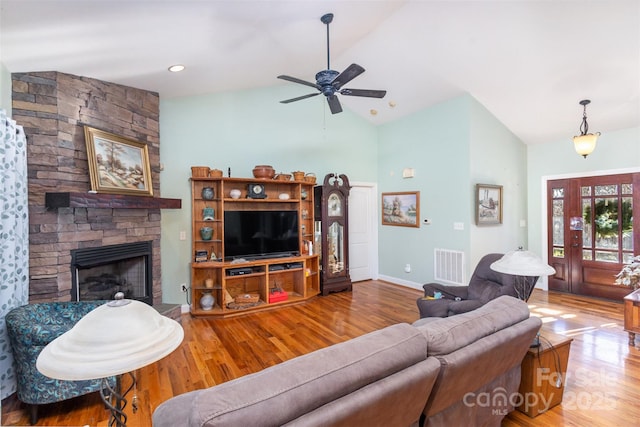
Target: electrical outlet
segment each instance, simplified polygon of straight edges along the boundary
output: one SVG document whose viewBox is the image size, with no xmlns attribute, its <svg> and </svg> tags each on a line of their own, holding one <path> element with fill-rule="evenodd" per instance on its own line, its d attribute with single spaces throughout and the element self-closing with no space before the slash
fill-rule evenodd
<svg viewBox="0 0 640 427">
<path fill-rule="evenodd" d="M 181 286 L 181 290 L 183 293 L 187 292 L 187 289 L 186 284 L 182 283 L 184 284 L 179 285 Z"/>
</svg>

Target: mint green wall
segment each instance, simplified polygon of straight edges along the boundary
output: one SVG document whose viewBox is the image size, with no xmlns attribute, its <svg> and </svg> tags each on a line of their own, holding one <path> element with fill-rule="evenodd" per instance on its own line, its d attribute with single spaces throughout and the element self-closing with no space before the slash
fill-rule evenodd
<svg viewBox="0 0 640 427">
<path fill-rule="evenodd" d="M 480 257 L 488 252 L 509 250 L 526 239 L 526 232 L 518 225 L 526 213 L 526 153 L 524 145 L 477 101 L 469 95 L 464 95 L 419 112 L 379 128 L 379 190 L 383 192 L 404 191 L 420 191 L 420 228 L 379 226 L 379 277 L 420 289 L 422 284 L 434 279 L 433 254 L 436 248 L 465 251 L 467 279 Z M 475 227 L 475 183 L 496 184 L 505 186 L 505 197 L 510 199 L 505 211 L 505 223 L 499 226 Z M 402 169 L 415 168 L 415 178 L 402 179 Z M 454 223 L 462 223 L 463 230 L 454 230 Z M 403 271 L 406 264 L 412 265 L 410 274 Z M 430 219 L 431 225 L 424 224 L 423 219 Z"/>
<path fill-rule="evenodd" d="M 253 167 L 258 164 L 270 164 L 278 171 L 288 173 L 299 170 L 315 173 L 320 182 L 328 172 L 346 173 L 351 181 L 377 182 L 377 130 L 373 125 L 347 110 L 340 114 L 332 115 L 326 107 L 326 100 L 321 96 L 289 104 L 280 104 L 279 100 L 301 95 L 299 87 L 280 86 L 264 89 L 162 100 L 160 106 L 160 154 L 164 169 L 161 174 L 162 197 L 181 198 L 183 207 L 179 210 L 162 210 L 162 241 L 161 248 L 162 262 L 163 300 L 168 303 L 185 303 L 185 296 L 179 291 L 179 284 L 190 282 L 189 264 L 191 259 L 190 173 L 190 166 L 205 166 L 221 169 L 226 173 L 229 166 L 233 177 L 251 177 Z M 186 231 L 187 240 L 179 241 L 180 231 Z"/>
<path fill-rule="evenodd" d="M 536 144 L 527 146 L 528 192 L 528 218 L 529 222 L 528 233 L 529 249 L 539 254 L 546 260 L 547 241 L 546 236 L 546 180 L 570 177 L 622 173 L 633 171 L 640 172 L 640 127 L 610 132 L 603 132 L 598 140 L 596 150 L 585 159 L 574 152 L 571 129 L 569 130 L 566 139 L 542 144 Z"/>
<path fill-rule="evenodd" d="M 11 74 L 2 62 L 0 62 L 0 109 L 4 109 L 10 118 L 12 113 L 11 98 L 12 87 L 11 78 Z"/>
<path fill-rule="evenodd" d="M 379 272 L 382 279 L 400 279 L 394 281 L 418 288 L 433 277 L 433 248 L 441 248 L 466 251 L 469 246 L 468 227 L 463 231 L 453 231 L 453 222 L 468 222 L 470 217 L 469 154 L 469 101 L 467 97 L 459 97 L 413 114 L 379 128 L 379 192 L 420 191 L 420 228 L 379 225 Z M 415 177 L 407 179 L 402 178 L 402 168 L 415 168 Z M 410 274 L 403 271 L 406 264 L 412 265 Z M 432 225 L 424 225 L 423 219 L 431 220 Z"/>
<path fill-rule="evenodd" d="M 471 216 L 466 222 L 470 227 L 469 265 L 473 268 L 484 254 L 495 252 L 501 253 L 527 246 L 526 221 L 527 215 L 526 207 L 527 201 L 526 146 L 482 105 L 471 97 L 470 171 L 471 185 L 473 193 L 470 200 L 473 205 Z M 475 226 L 475 187 L 477 183 L 503 186 L 503 221 L 501 225 Z M 521 219 L 525 223 L 521 226 Z"/>
</svg>

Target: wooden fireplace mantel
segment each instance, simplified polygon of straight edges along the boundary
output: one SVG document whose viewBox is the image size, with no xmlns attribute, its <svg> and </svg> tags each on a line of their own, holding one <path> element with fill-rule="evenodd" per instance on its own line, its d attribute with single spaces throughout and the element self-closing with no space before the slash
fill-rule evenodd
<svg viewBox="0 0 640 427">
<path fill-rule="evenodd" d="M 80 192 L 47 192 L 45 195 L 45 206 L 52 209 L 61 208 L 107 208 L 130 209 L 181 209 L 181 199 L 162 198 L 132 195 L 122 195 L 98 193 Z"/>
</svg>

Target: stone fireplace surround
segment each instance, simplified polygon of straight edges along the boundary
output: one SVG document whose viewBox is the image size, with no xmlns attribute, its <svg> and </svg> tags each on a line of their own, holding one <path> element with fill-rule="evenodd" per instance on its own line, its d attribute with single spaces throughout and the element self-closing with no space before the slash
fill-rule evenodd
<svg viewBox="0 0 640 427">
<path fill-rule="evenodd" d="M 152 300 L 154 305 L 160 305 L 162 298 L 160 258 L 160 227 L 161 211 L 159 207 L 110 208 L 108 203 L 74 203 L 67 207 L 49 208 L 45 206 L 45 193 L 56 192 L 87 193 L 90 189 L 89 173 L 83 125 L 87 125 L 142 142 L 148 146 L 153 192 L 156 197 L 160 196 L 159 173 L 160 169 L 159 148 L 159 97 L 157 93 L 83 77 L 56 72 L 12 73 L 12 114 L 17 123 L 23 126 L 27 137 L 28 186 L 30 227 L 29 236 L 30 266 L 29 302 L 71 301 L 71 250 L 134 242 L 151 241 L 153 250 L 152 271 Z"/>
</svg>

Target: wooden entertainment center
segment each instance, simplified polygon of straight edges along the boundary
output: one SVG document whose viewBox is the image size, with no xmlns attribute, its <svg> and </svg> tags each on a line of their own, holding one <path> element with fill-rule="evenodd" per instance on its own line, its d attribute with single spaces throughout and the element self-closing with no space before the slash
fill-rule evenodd
<svg viewBox="0 0 640 427">
<path fill-rule="evenodd" d="M 192 177 L 192 249 L 190 302 L 191 314 L 198 316 L 228 317 L 253 311 L 302 302 L 320 294 L 319 256 L 315 254 L 309 254 L 309 242 L 313 242 L 314 223 L 313 182 L 272 179 L 210 177 Z M 224 214 L 229 211 L 297 211 L 298 237 L 297 253 L 290 256 L 267 257 L 253 260 L 236 259 L 232 261 L 225 255 Z M 209 292 L 215 301 L 211 308 L 201 307 L 201 298 Z"/>
</svg>

